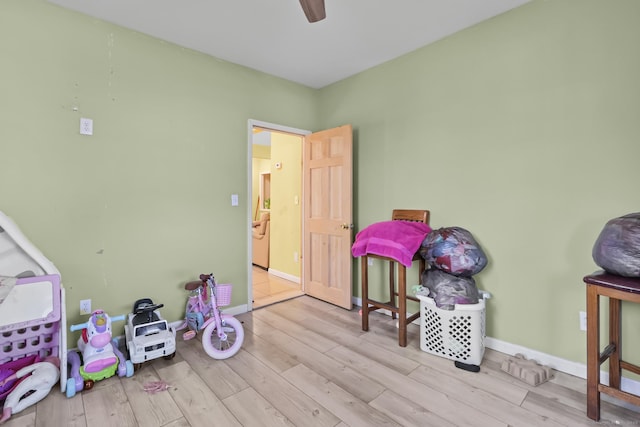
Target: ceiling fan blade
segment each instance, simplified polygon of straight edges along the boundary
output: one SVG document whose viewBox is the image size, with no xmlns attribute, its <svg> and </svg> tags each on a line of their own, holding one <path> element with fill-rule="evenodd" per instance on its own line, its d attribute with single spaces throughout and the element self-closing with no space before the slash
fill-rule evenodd
<svg viewBox="0 0 640 427">
<path fill-rule="evenodd" d="M 299 0 L 303 10 L 309 22 L 313 23 L 322 20 L 326 18 L 326 14 L 324 0 Z"/>
</svg>

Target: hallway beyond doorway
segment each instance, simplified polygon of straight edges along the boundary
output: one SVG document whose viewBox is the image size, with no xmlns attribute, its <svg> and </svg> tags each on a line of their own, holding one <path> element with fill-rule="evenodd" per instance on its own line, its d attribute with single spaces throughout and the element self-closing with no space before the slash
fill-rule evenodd
<svg viewBox="0 0 640 427">
<path fill-rule="evenodd" d="M 259 308 L 289 299 L 303 295 L 302 289 L 300 284 L 290 281 L 274 275 L 270 274 L 266 270 L 252 265 L 253 285 L 253 309 Z"/>
</svg>

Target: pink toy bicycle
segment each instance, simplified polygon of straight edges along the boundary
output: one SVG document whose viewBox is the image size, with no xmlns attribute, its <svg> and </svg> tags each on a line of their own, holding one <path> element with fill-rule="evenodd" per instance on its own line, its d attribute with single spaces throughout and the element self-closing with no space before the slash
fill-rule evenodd
<svg viewBox="0 0 640 427">
<path fill-rule="evenodd" d="M 200 281 L 192 281 L 185 284 L 185 289 L 190 292 L 186 306 L 186 315 L 185 322 L 181 328 L 188 327 L 188 331 L 182 335 L 185 340 L 195 337 L 198 332 L 202 331 L 202 342 L 204 350 L 210 357 L 220 360 L 229 358 L 236 354 L 241 348 L 244 338 L 244 330 L 241 322 L 232 316 L 221 312 L 220 307 L 230 305 L 232 284 L 217 284 L 213 274 L 200 274 Z"/>
</svg>

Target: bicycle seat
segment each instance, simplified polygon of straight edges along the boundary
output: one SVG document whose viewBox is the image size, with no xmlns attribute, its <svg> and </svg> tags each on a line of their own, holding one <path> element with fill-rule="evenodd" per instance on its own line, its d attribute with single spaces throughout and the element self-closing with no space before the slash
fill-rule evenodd
<svg viewBox="0 0 640 427">
<path fill-rule="evenodd" d="M 185 290 L 191 291 L 195 290 L 204 285 L 205 282 L 199 280 L 197 281 L 193 281 L 187 282 L 184 286 Z"/>
</svg>

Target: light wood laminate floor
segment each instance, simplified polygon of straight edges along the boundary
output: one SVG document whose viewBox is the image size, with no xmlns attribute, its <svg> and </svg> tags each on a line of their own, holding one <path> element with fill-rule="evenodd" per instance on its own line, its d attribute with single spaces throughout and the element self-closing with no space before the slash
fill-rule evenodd
<svg viewBox="0 0 640 427">
<path fill-rule="evenodd" d="M 178 337 L 176 357 L 170 361 L 159 359 L 146 365 L 129 378 L 112 377 L 97 383 L 93 389 L 67 399 L 56 387 L 44 400 L 11 418 L 4 426 L 199 426 L 324 426 L 328 427 L 365 426 L 590 426 L 599 425 L 638 426 L 640 414 L 603 401 L 601 423 L 595 423 L 586 417 L 585 380 L 557 372 L 550 381 L 533 387 L 499 370 L 505 355 L 487 349 L 479 374 L 456 369 L 452 361 L 422 352 L 419 347 L 419 326 L 409 324 L 407 348 L 397 346 L 397 331 L 390 317 L 375 313 L 370 316 L 370 330 L 363 333 L 357 307 L 348 311 L 306 296 L 302 296 L 237 316 L 243 322 L 246 336 L 240 353 L 224 361 L 210 359 L 203 351 L 199 340 L 184 341 Z M 145 383 L 163 380 L 170 386 L 168 390 L 152 394 L 143 391 Z"/>
<path fill-rule="evenodd" d="M 252 282 L 253 284 L 253 308 L 255 309 L 302 295 L 303 295 L 300 284 L 279 277 L 259 267 L 253 266 L 252 272 L 253 276 Z"/>
</svg>

